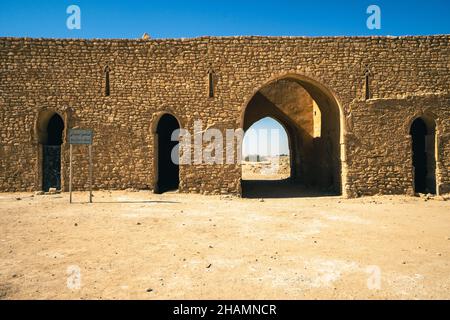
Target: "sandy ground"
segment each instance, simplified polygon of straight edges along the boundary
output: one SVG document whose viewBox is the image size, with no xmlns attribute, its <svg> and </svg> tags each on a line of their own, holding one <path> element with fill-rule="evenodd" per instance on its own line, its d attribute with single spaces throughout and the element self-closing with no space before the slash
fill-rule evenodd
<svg viewBox="0 0 450 320">
<path fill-rule="evenodd" d="M 0 299 L 287 299 L 385 299 L 450 298 L 450 202 L 398 196 L 365 198 L 348 200 L 337 197 L 323 197 L 268 199 L 242 199 L 226 196 L 207 196 L 170 193 L 158 196 L 148 192 L 105 192 L 94 192 L 94 204 L 86 204 L 87 193 L 75 193 L 75 204 L 68 205 L 68 194 L 41 196 L 26 194 L 0 194 Z"/>
<path fill-rule="evenodd" d="M 265 161 L 258 162 L 242 161 L 242 180 L 263 180 L 267 181 L 274 180 L 281 180 L 286 179 L 290 177 L 290 158 L 287 156 L 265 157 L 269 159 Z"/>
</svg>

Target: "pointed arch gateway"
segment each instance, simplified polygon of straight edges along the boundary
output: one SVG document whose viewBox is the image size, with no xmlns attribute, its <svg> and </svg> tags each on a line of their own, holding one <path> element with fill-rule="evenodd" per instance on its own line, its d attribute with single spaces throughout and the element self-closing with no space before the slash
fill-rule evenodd
<svg viewBox="0 0 450 320">
<path fill-rule="evenodd" d="M 272 117 L 266 117 L 255 122 L 246 130 L 243 141 L 242 154 L 242 181 L 277 181 L 289 179 L 291 176 L 291 157 L 289 152 L 291 143 L 285 125 L 280 121 Z"/>
<path fill-rule="evenodd" d="M 173 150 L 177 151 L 176 148 L 179 142 L 172 140 L 172 135 L 176 130 L 180 129 L 180 124 L 177 118 L 173 115 L 169 113 L 162 113 L 156 120 L 157 122 L 154 128 L 155 159 L 154 166 L 154 174 L 155 178 L 154 185 L 154 193 L 162 193 L 179 189 L 180 178 L 179 177 L 179 154 L 173 155 Z M 178 159 L 173 159 L 174 155 Z"/>
<path fill-rule="evenodd" d="M 412 152 L 412 157 L 413 175 L 414 179 L 413 184 L 415 193 L 427 193 L 436 194 L 437 189 L 436 184 L 436 125 L 434 120 L 428 117 L 417 117 L 412 123 L 410 129 Z"/>
<path fill-rule="evenodd" d="M 287 196 L 324 195 L 345 195 L 345 158 L 343 144 L 343 137 L 345 128 L 342 109 L 334 93 L 318 82 L 310 78 L 294 74 L 288 74 L 274 78 L 256 90 L 244 106 L 241 118 L 241 127 L 245 132 L 257 121 L 266 117 L 272 117 L 282 124 L 288 136 L 291 168 L 288 191 L 283 193 L 277 194 L 285 186 L 269 186 L 272 190 L 257 195 L 252 193 L 249 197 L 268 196 L 280 197 Z M 247 190 L 256 190 L 245 181 L 241 184 L 243 197 L 247 196 Z"/>
<path fill-rule="evenodd" d="M 57 112 L 50 110 L 45 110 L 39 114 L 37 124 L 38 151 L 39 159 L 38 163 L 39 167 L 38 172 L 40 186 L 41 190 L 47 192 L 50 188 L 54 188 L 57 190 L 63 190 L 62 175 L 62 145 L 64 141 L 64 136 L 65 124 L 62 116 Z"/>
</svg>

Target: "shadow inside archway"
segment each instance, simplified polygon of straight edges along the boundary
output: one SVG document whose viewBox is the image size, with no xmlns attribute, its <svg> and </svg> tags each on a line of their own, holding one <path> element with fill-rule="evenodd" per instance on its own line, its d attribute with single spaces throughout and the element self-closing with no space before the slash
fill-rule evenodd
<svg viewBox="0 0 450 320">
<path fill-rule="evenodd" d="M 251 199 L 260 198 L 301 198 L 316 197 L 339 196 L 336 192 L 329 190 L 322 190 L 316 187 L 306 186 L 290 179 L 283 180 L 244 180 L 241 182 L 242 192 L 242 197 Z"/>
</svg>

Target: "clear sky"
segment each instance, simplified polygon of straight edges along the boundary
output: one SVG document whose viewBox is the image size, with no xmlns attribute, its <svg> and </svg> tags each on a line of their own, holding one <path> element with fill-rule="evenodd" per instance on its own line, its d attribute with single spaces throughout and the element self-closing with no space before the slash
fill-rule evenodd
<svg viewBox="0 0 450 320">
<path fill-rule="evenodd" d="M 288 139 L 287 134 L 282 125 L 272 118 L 267 117 L 255 122 L 247 131 L 244 137 L 242 152 L 243 156 L 251 155 L 272 156 L 284 154 L 289 154 Z"/>
<path fill-rule="evenodd" d="M 319 1 L 287 0 L 211 0 L 207 1 L 169 0 L 162 1 L 142 0 L 0 0 L 0 36 L 60 38 L 140 38 L 145 31 L 153 38 L 185 38 L 201 36 L 261 35 L 286 36 L 383 35 L 415 35 L 450 34 L 450 0 L 323 0 Z M 280 129 L 280 153 L 287 153 L 287 138 L 281 126 L 273 120 L 265 118 L 252 128 L 261 129 Z M 378 5 L 381 11 L 381 30 L 372 30 L 367 27 L 367 20 L 370 15 L 366 12 L 369 5 Z M 70 5 L 77 5 L 81 12 L 81 29 L 68 30 L 66 23 L 69 16 L 66 11 Z"/>
<path fill-rule="evenodd" d="M 319 1 L 285 0 L 266 1 L 262 0 L 227 0 L 191 1 L 167 0 L 163 1 L 141 0 L 0 0 L 0 36 L 78 38 L 139 38 L 145 31 L 154 38 L 166 38 L 193 37 L 207 35 L 225 36 L 230 35 L 282 35 L 297 36 L 342 35 L 405 35 L 450 34 L 450 0 L 369 0 L 323 0 Z M 380 6 L 382 26 L 380 30 L 369 30 L 366 25 L 367 15 L 366 10 L 371 3 Z M 81 8 L 81 30 L 70 30 L 66 27 L 67 7 L 73 4 Z"/>
</svg>

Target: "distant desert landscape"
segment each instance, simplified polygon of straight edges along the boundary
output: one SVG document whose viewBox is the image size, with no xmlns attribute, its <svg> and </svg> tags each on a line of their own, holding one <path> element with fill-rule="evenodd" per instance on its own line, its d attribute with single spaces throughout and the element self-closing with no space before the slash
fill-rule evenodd
<svg viewBox="0 0 450 320">
<path fill-rule="evenodd" d="M 289 178 L 291 173 L 290 166 L 290 160 L 289 156 L 283 155 L 285 156 L 279 156 L 263 157 L 261 161 L 245 161 L 245 158 L 242 164 L 242 180 L 281 180 Z"/>
</svg>

